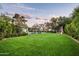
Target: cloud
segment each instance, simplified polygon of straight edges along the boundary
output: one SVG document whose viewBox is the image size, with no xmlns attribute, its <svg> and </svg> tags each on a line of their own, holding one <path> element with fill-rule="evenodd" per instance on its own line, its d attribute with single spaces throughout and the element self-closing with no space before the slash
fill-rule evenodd
<svg viewBox="0 0 79 59">
<path fill-rule="evenodd" d="M 32 19 L 32 14 L 20 14 L 20 15 L 25 17 L 27 19 Z"/>
<path fill-rule="evenodd" d="M 9 4 L 12 6 L 17 9 L 21 9 L 22 10 L 23 9 L 30 10 L 34 10 L 36 9 L 28 6 L 19 5 L 15 4 Z"/>
<path fill-rule="evenodd" d="M 43 18 L 39 17 L 34 18 L 37 20 L 41 20 Z"/>
<path fill-rule="evenodd" d="M 30 7 L 26 6 L 28 7 L 20 6 L 14 6 L 18 9 L 26 9 L 31 10 L 35 10 L 35 8 Z"/>
<path fill-rule="evenodd" d="M 49 20 L 43 17 L 37 17 L 34 19 L 39 20 Z"/>
<path fill-rule="evenodd" d="M 42 10 L 42 9 L 37 9 L 37 8 L 29 7 L 29 6 L 18 5 L 18 4 L 3 4 L 4 10 L 5 12 L 8 12 L 7 14 L 9 14 L 10 16 L 14 16 L 15 13 L 17 13 L 20 14 L 21 16 L 24 16 L 26 20 L 28 20 L 27 24 L 30 26 L 32 26 L 33 24 L 38 23 L 38 24 L 41 24 L 47 22 L 47 19 L 46 19 L 47 17 L 44 17 L 42 15 L 39 15 L 39 13 L 42 13 L 43 14 L 44 12 L 46 12 L 45 10 Z M 29 10 L 31 11 L 30 13 L 29 12 L 23 12 L 27 10 Z M 33 12 L 33 14 L 31 12 Z M 39 15 L 39 16 L 38 15 Z M 38 19 L 38 20 L 37 20 Z"/>
</svg>

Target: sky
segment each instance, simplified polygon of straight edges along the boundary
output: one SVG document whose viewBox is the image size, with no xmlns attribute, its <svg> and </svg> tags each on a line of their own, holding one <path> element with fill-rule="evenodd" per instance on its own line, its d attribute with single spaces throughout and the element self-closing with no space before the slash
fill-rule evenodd
<svg viewBox="0 0 79 59">
<path fill-rule="evenodd" d="M 11 3 L 13 4 L 9 3 L 2 3 L 4 4 L 0 4 L 0 12 L 7 13 L 8 12 L 10 17 L 11 16 L 12 16 L 16 13 L 26 16 L 28 16 L 32 18 L 28 19 L 27 18 L 27 17 L 25 18 L 29 21 L 27 22 L 28 26 L 32 26 L 32 25 L 37 23 L 38 24 L 44 23 L 49 21 L 51 18 L 51 17 L 64 16 L 68 16 L 72 13 L 73 9 L 79 5 L 79 4 L 75 3 Z"/>
</svg>

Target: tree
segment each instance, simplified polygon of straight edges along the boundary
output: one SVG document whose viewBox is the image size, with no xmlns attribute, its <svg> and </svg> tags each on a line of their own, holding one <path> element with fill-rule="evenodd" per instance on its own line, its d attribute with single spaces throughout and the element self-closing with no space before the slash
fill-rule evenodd
<svg viewBox="0 0 79 59">
<path fill-rule="evenodd" d="M 52 24 L 49 22 L 47 22 L 43 25 L 45 25 L 44 30 L 44 31 L 48 32 L 52 30 Z"/>
<path fill-rule="evenodd" d="M 61 15 L 58 19 L 58 25 L 59 31 L 61 34 L 65 31 L 64 30 L 65 25 L 69 23 L 70 21 L 70 19 L 69 18 L 64 16 L 62 18 Z"/>
<path fill-rule="evenodd" d="M 34 24 L 32 27 L 33 32 L 38 32 L 39 28 L 38 24 Z"/>
<path fill-rule="evenodd" d="M 76 7 L 72 13 L 71 19 L 72 19 L 71 23 L 66 25 L 65 28 L 66 33 L 79 40 L 79 7 Z"/>
<path fill-rule="evenodd" d="M 63 16 L 63 18 L 62 16 L 55 18 L 53 18 L 55 17 L 51 18 L 51 22 L 52 30 L 56 32 L 60 32 L 61 34 L 65 31 L 64 30 L 65 25 L 71 20 L 67 17 Z"/>
<path fill-rule="evenodd" d="M 7 37 L 9 37 L 21 35 L 25 35 L 28 34 L 24 32 L 24 29 L 27 29 L 27 23 L 26 25 L 27 19 L 26 21 L 24 16 L 20 16 L 19 14 L 15 14 L 13 18 L 13 19 L 8 16 L 5 16 L 5 14 L 1 14 L 0 19 L 0 39 Z"/>
<path fill-rule="evenodd" d="M 15 26 L 14 28 L 17 30 L 15 32 L 19 35 L 20 34 L 24 34 L 22 33 L 26 32 L 28 27 L 26 23 L 28 21 L 24 19 L 26 18 L 23 16 L 18 15 L 20 14 L 15 14 L 13 18 L 14 18 L 13 23 Z"/>
<path fill-rule="evenodd" d="M 79 6 L 75 8 L 72 13 L 71 16 L 72 19 L 76 17 L 79 17 Z"/>
<path fill-rule="evenodd" d="M 10 23 L 11 18 L 10 18 L 6 16 L 0 16 L 0 39 L 2 39 L 2 38 L 11 36 L 12 32 L 12 27 Z"/>
<path fill-rule="evenodd" d="M 55 29 L 58 25 L 57 20 L 58 22 L 58 18 L 53 18 L 55 17 L 51 18 L 50 22 L 51 20 L 52 29 L 55 30 Z"/>
</svg>

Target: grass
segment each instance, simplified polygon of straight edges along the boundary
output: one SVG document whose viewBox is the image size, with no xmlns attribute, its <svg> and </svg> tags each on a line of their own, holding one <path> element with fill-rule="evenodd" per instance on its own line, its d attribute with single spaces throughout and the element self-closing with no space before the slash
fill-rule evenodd
<svg viewBox="0 0 79 59">
<path fill-rule="evenodd" d="M 47 33 L 43 34 L 36 34 L 25 36 L 18 37 L 8 38 L 3 39 L 5 40 L 0 41 L 0 55 L 4 55 L 15 56 L 76 56 L 74 55 L 78 56 L 79 54 L 79 44 L 72 40 L 72 38 L 64 34 L 63 35 L 59 34 L 50 33 Z"/>
</svg>

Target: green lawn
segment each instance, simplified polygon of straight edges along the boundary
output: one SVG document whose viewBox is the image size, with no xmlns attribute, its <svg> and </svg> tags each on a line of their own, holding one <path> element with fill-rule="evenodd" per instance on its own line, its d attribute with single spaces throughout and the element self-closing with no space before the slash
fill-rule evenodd
<svg viewBox="0 0 79 59">
<path fill-rule="evenodd" d="M 70 55 L 79 55 L 79 44 L 72 40 L 72 38 L 64 34 L 63 35 L 59 34 L 50 33 L 46 33 L 44 34 L 36 34 L 24 36 L 19 37 L 7 38 L 1 41 L 0 42 L 0 55 L 14 55 L 12 56 L 20 55 L 25 56 L 23 55 L 30 56 L 34 56 L 32 55 L 37 56 L 60 56 L 61 54 L 61 56 L 65 55 L 69 56 Z"/>
</svg>

